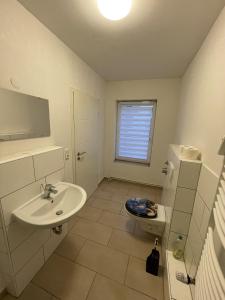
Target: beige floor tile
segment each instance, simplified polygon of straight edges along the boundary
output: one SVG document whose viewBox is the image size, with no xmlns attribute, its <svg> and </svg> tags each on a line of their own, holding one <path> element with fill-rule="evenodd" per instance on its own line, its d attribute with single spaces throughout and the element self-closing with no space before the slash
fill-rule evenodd
<svg viewBox="0 0 225 300">
<path fill-rule="evenodd" d="M 124 216 L 129 217 L 129 216 L 124 205 L 122 205 L 122 210 L 121 208 L 120 214 Z"/>
<path fill-rule="evenodd" d="M 127 195 L 128 194 L 122 194 L 118 192 L 114 192 L 113 194 L 112 192 L 112 196 L 111 200 L 117 202 L 121 202 L 119 203 L 125 204 L 126 202 L 129 198 Z"/>
<path fill-rule="evenodd" d="M 47 262 L 34 278 L 34 283 L 48 291 L 58 298 L 62 300 L 85 300 L 87 296 L 88 292 L 93 281 L 96 273 L 88 269 L 79 265 L 73 263 L 59 256 L 53 254 Z"/>
<path fill-rule="evenodd" d="M 142 198 L 146 197 L 151 199 L 154 201 L 160 197 L 162 192 L 162 189 L 157 187 L 153 187 L 145 185 L 132 185 L 128 190 L 128 191 L 127 195 L 131 197 L 142 197 Z"/>
<path fill-rule="evenodd" d="M 73 227 L 80 219 L 80 217 L 75 214 L 68 222 L 68 231 L 70 231 Z"/>
<path fill-rule="evenodd" d="M 120 213 L 120 212 L 122 208 L 122 203 L 118 202 L 111 201 L 103 199 L 97 198 L 92 201 L 91 206 L 104 210 L 110 211 L 116 213 Z"/>
<path fill-rule="evenodd" d="M 94 207 L 88 206 L 85 205 L 85 206 L 76 214 L 80 217 L 93 221 L 97 221 L 100 217 L 102 213 L 102 210 L 99 209 Z"/>
<path fill-rule="evenodd" d="M 76 260 L 76 262 L 89 268 L 99 273 L 117 281 L 123 283 L 125 278 L 125 274 L 127 267 L 128 260 L 128 256 L 120 252 L 113 249 L 107 248 L 109 247 L 102 246 L 93 242 L 87 241 L 84 246 L 81 250 Z"/>
<path fill-rule="evenodd" d="M 102 189 L 97 189 L 92 195 L 92 197 L 97 198 L 105 199 L 107 200 L 111 200 L 112 194 L 112 192 L 106 191 L 100 190 Z"/>
<path fill-rule="evenodd" d="M 115 182 L 114 187 L 112 192 L 116 194 L 125 195 L 127 195 L 128 191 L 128 189 L 125 185 L 116 183 Z"/>
<path fill-rule="evenodd" d="M 19 298 L 16 298 L 10 295 L 6 295 L 3 299 L 4 300 L 12 300 L 16 299 L 21 300 L 52 300 L 52 295 L 48 293 L 42 289 L 38 287 L 31 283 L 25 289 Z"/>
<path fill-rule="evenodd" d="M 154 276 L 150 274 L 145 271 L 145 261 L 139 259 L 134 257 L 130 257 L 128 268 L 126 276 L 126 285 L 149 296 L 158 300 L 162 300 L 163 298 L 163 281 L 161 276 Z"/>
<path fill-rule="evenodd" d="M 115 186 L 110 183 L 104 183 L 100 185 L 99 188 L 100 191 L 107 192 L 111 193 L 115 191 Z"/>
<path fill-rule="evenodd" d="M 88 296 L 87 300 L 105 300 L 107 297 L 107 300 L 152 300 L 152 298 L 150 298 L 138 292 L 118 283 L 100 275 L 97 275 L 92 286 Z"/>
<path fill-rule="evenodd" d="M 87 200 L 85 204 L 85 207 L 90 206 L 92 203 L 96 198 L 94 196 L 90 196 Z"/>
<path fill-rule="evenodd" d="M 112 180 L 110 181 L 106 181 L 102 183 L 99 187 L 101 190 L 111 192 L 117 192 L 117 191 L 121 193 L 126 194 L 128 191 L 127 183 L 120 181 L 116 180 Z"/>
<path fill-rule="evenodd" d="M 75 234 L 68 234 L 60 244 L 55 251 L 58 254 L 73 261 L 74 261 L 80 250 L 84 244 L 85 240 L 86 240 L 85 238 Z"/>
<path fill-rule="evenodd" d="M 153 247 L 153 241 L 149 239 L 149 240 L 137 237 L 130 233 L 118 230 L 113 230 L 108 246 L 114 249 L 116 249 L 123 252 L 140 258 L 145 260 L 150 253 Z"/>
<path fill-rule="evenodd" d="M 124 231 L 133 232 L 134 230 L 135 225 L 135 221 L 128 217 L 123 216 L 118 214 L 112 213 L 105 211 L 102 215 L 99 221 L 99 223 L 101 223 L 112 227 L 116 229 L 119 229 Z"/>
<path fill-rule="evenodd" d="M 89 221 L 84 219 L 81 220 L 75 224 L 71 231 L 72 234 L 76 234 L 81 236 L 85 238 L 90 240 L 95 241 L 102 244 L 107 245 L 108 242 L 110 238 L 112 231 L 113 230 L 109 227 L 96 222 Z"/>
</svg>

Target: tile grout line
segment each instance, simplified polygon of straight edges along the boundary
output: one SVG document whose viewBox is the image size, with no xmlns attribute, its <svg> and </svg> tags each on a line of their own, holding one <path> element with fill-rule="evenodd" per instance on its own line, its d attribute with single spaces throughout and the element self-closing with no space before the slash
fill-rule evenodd
<svg viewBox="0 0 225 300">
<path fill-rule="evenodd" d="M 95 272 L 95 274 L 91 284 L 88 290 L 87 297 L 86 295 L 85 300 L 87 300 L 89 296 L 90 293 L 95 281 L 97 276 L 97 272 Z"/>
<path fill-rule="evenodd" d="M 30 283 L 31 284 L 35 285 L 35 286 L 44 291 L 52 297 L 54 297 L 58 299 L 61 299 L 59 297 L 52 293 L 47 289 L 40 285 L 34 281 L 33 282 L 33 278 Z"/>
<path fill-rule="evenodd" d="M 120 215 L 121 211 L 118 213 L 108 210 L 102 210 L 100 215 L 95 221 L 87 219 L 81 217 L 81 219 L 83 219 L 86 221 L 94 222 L 98 224 L 100 224 L 107 227 L 111 229 L 111 233 L 107 243 L 106 245 L 100 243 L 95 240 L 91 240 L 81 235 L 76 233 L 76 235 L 77 235 L 85 239 L 85 240 L 82 246 L 78 252 L 74 260 L 72 260 L 54 251 L 53 254 L 66 260 L 70 263 L 79 265 L 95 273 L 93 280 L 89 288 L 87 296 L 84 298 L 87 300 L 90 294 L 90 292 L 96 279 L 97 274 L 101 275 L 103 277 L 116 283 L 122 285 L 120 286 L 126 287 L 141 294 L 146 296 L 151 300 L 156 299 L 138 290 L 129 287 L 125 284 L 127 276 L 128 268 L 131 256 L 132 257 L 136 257 L 136 258 L 141 260 L 141 258 L 125 253 L 123 251 L 115 249 L 109 246 L 109 243 L 112 237 L 113 231 L 116 230 L 123 232 L 130 233 L 134 236 L 135 229 L 135 225 L 134 227 L 132 231 L 132 232 L 127 231 L 117 228 L 113 227 L 110 225 L 103 224 L 99 222 L 101 218 L 104 211 L 109 212 L 116 215 L 122 217 L 120 216 L 124 217 L 121 213 Z M 128 260 L 125 271 L 123 283 L 122 283 L 111 278 L 92 269 L 81 263 L 77 262 L 77 259 L 80 253 L 85 246 L 88 241 L 89 243 L 89 241 L 101 246 L 107 248 L 111 249 L 127 256 L 128 256 Z M 48 294 L 49 294 L 57 298 L 57 296 L 51 293 L 47 290 Z M 114 202 L 111 200 L 105 199 L 101 199 L 104 200 Z M 76 224 L 76 223 L 71 227 L 71 231 Z M 94 207 L 99 209 L 100 208 L 91 205 L 89 206 Z M 73 235 L 70 230 L 69 234 Z M 44 288 L 40 287 L 44 290 L 45 290 Z"/>
<path fill-rule="evenodd" d="M 124 285 L 123 282 L 118 281 L 115 279 L 111 278 L 111 277 L 106 275 L 106 274 L 101 273 L 93 269 L 90 269 L 92 268 L 86 266 L 79 262 L 76 262 L 74 263 L 89 270 L 90 271 L 94 272 L 99 275 L 108 279 L 109 280 L 111 280 L 116 283 L 122 285 Z"/>
<path fill-rule="evenodd" d="M 139 290 L 129 286 L 126 284 L 126 279 L 125 277 L 124 286 L 125 286 L 139 293 L 141 293 L 141 294 L 151 298 L 153 300 L 160 300 L 154 297 L 150 296 L 142 291 Z M 127 278 L 128 267 L 131 259 L 132 257 L 136 258 L 134 256 L 130 255 L 129 254 L 129 259 L 126 272 L 126 276 Z"/>
<path fill-rule="evenodd" d="M 128 268 L 130 261 L 130 254 L 128 257 L 128 260 L 125 272 L 124 277 L 124 283 L 123 281 L 124 286 L 126 286 L 126 282 L 127 276 Z"/>
<path fill-rule="evenodd" d="M 148 295 L 149 294 L 144 293 L 141 291 L 128 286 L 123 282 L 120 282 L 104 274 L 97 272 L 99 271 L 94 270 L 89 267 L 78 262 L 76 262 L 74 263 L 89 270 L 90 271 L 95 272 L 97 277 L 97 275 L 99 275 L 107 279 L 108 280 L 110 280 L 114 282 L 115 283 L 128 288 L 132 290 L 141 294 L 150 298 L 149 300 L 160 300 L 153 297 Z M 127 267 L 129 263 L 129 259 L 128 262 Z"/>
<path fill-rule="evenodd" d="M 148 297 L 149 299 L 150 300 L 159 300 L 142 292 L 142 291 L 137 290 L 126 285 L 124 282 L 122 283 L 104 274 L 100 273 L 95 270 L 90 268 L 83 264 L 75 261 L 74 262 L 68 259 L 63 257 L 65 259 L 70 263 L 76 265 L 76 264 L 91 271 L 95 273 L 95 276 L 91 285 L 89 289 L 89 292 L 86 298 L 84 299 L 86 300 L 89 295 L 91 288 L 97 275 L 99 275 L 105 278 L 114 282 L 115 283 L 128 288 L 143 295 Z M 49 291 L 49 290 L 41 286 L 37 283 L 32 280 L 32 282 L 30 282 L 39 288 L 43 290 L 52 296 L 56 297 L 58 299 L 62 299 L 57 297 L 59 296 L 57 296 Z M 56 255 L 60 257 L 62 257 L 61 255 L 55 254 Z M 127 267 L 129 263 L 129 259 L 128 262 Z M 131 255 L 130 257 L 132 257 Z"/>
</svg>

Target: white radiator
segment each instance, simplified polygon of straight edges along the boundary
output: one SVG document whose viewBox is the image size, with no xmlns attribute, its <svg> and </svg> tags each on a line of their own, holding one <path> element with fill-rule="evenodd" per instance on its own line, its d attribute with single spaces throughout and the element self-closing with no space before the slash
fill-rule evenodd
<svg viewBox="0 0 225 300">
<path fill-rule="evenodd" d="M 225 300 L 225 279 L 219 264 L 216 254 L 214 246 L 213 237 L 213 232 L 210 226 L 209 228 L 204 248 L 202 254 L 201 259 L 197 273 L 196 277 L 195 300 Z"/>
<path fill-rule="evenodd" d="M 194 300 L 225 300 L 225 279 L 224 274 L 222 270 L 215 250 L 214 240 L 214 236 L 215 232 L 219 238 L 222 249 L 225 251 L 225 173 L 222 173 L 215 204 L 213 211 L 215 226 L 214 230 L 210 227 L 209 227 L 205 243 L 200 262 L 197 272 L 196 279 L 195 295 Z"/>
</svg>

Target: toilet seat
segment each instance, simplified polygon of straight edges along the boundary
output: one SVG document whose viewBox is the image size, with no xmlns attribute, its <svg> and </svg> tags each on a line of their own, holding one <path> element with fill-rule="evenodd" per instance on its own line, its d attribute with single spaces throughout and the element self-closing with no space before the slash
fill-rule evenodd
<svg viewBox="0 0 225 300">
<path fill-rule="evenodd" d="M 127 215 L 139 222 L 140 225 L 143 230 L 156 235 L 162 236 L 164 230 L 165 224 L 165 207 L 162 205 L 158 204 L 157 218 L 146 218 L 134 215 L 127 210 L 126 205 L 124 205 Z"/>
</svg>

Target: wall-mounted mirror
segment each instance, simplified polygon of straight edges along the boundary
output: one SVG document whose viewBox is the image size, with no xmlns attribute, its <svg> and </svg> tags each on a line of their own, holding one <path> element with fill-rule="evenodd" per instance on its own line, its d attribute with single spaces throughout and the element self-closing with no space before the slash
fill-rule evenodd
<svg viewBox="0 0 225 300">
<path fill-rule="evenodd" d="M 23 139 L 27 139 L 41 137 L 45 137 L 50 136 L 49 106 L 48 100 L 45 99 L 24 94 L 13 91 L 0 88 L 0 142 L 5 141 Z"/>
</svg>

